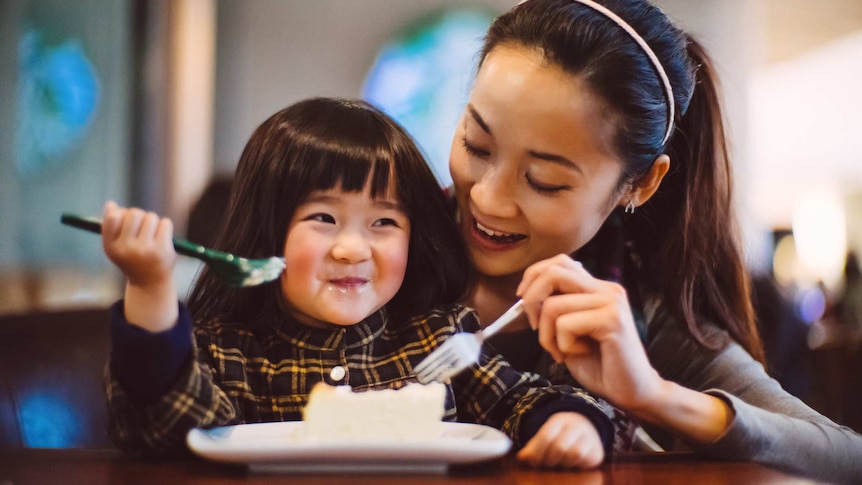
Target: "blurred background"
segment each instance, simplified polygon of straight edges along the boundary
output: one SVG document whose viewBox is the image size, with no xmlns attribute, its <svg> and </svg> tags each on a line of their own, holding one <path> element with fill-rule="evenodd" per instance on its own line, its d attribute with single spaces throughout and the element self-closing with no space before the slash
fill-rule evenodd
<svg viewBox="0 0 862 485">
<path fill-rule="evenodd" d="M 98 237 L 59 225 L 61 212 L 97 215 L 106 200 L 147 208 L 173 218 L 179 235 L 206 244 L 223 205 L 235 165 L 250 132 L 269 115 L 295 101 L 312 96 L 364 97 L 396 117 L 419 140 L 442 184 L 448 184 L 448 150 L 457 117 L 467 97 L 481 38 L 492 18 L 517 3 L 513 0 L 255 0 L 2 0 L 0 8 L 0 317 L 106 307 L 122 295 L 122 277 L 103 256 Z M 862 250 L 862 64 L 862 3 L 857 0 L 665 0 L 657 2 L 670 16 L 701 39 L 714 56 L 724 88 L 736 178 L 736 192 L 748 259 L 755 279 L 754 294 L 772 372 L 785 387 L 837 421 L 862 429 L 861 413 L 849 403 L 860 400 L 862 284 L 856 255 Z M 183 257 L 176 273 L 182 300 L 199 266 Z"/>
</svg>

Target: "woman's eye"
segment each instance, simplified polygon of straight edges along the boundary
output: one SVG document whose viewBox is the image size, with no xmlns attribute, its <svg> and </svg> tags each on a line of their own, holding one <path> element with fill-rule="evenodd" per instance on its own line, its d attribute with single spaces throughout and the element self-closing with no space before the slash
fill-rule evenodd
<svg viewBox="0 0 862 485">
<path fill-rule="evenodd" d="M 471 144 L 467 140 L 465 135 L 462 139 L 462 144 L 466 152 L 470 155 L 479 158 L 487 158 L 490 156 L 490 152 L 480 149 Z"/>
<path fill-rule="evenodd" d="M 309 216 L 304 220 L 316 221 L 325 223 L 334 224 L 335 222 L 334 217 L 329 214 L 323 213 L 316 213 Z"/>
<path fill-rule="evenodd" d="M 571 187 L 567 185 L 552 185 L 540 183 L 532 179 L 528 173 L 525 176 L 529 186 L 534 190 L 541 193 L 546 193 L 551 194 L 570 189 Z"/>
</svg>

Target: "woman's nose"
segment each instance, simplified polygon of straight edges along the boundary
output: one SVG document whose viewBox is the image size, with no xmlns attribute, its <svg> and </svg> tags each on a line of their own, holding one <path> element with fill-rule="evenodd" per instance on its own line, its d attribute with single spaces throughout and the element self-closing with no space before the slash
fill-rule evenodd
<svg viewBox="0 0 862 485">
<path fill-rule="evenodd" d="M 371 257 L 371 250 L 369 242 L 365 236 L 359 231 L 353 230 L 346 230 L 339 233 L 337 236 L 331 252 L 334 259 L 344 262 L 353 263 L 361 262 Z"/>
<path fill-rule="evenodd" d="M 484 171 L 470 189 L 470 196 L 474 205 L 478 211 L 487 216 L 504 217 L 514 217 L 517 213 L 517 204 L 515 198 L 515 182 L 516 174 L 495 167 Z"/>
</svg>

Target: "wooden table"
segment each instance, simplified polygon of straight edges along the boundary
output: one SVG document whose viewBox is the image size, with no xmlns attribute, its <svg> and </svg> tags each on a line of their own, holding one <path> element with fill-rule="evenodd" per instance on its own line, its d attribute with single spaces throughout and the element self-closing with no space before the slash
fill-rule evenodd
<svg viewBox="0 0 862 485">
<path fill-rule="evenodd" d="M 453 468 L 446 474 L 319 474 L 315 475 L 253 474 L 243 467 L 230 466 L 193 459 L 161 461 L 137 460 L 111 450 L 0 449 L 0 485 L 61 484 L 131 484 L 166 485 L 174 483 L 195 484 L 224 484 L 243 483 L 264 484 L 289 483 L 293 485 L 316 484 L 332 485 L 395 484 L 552 485 L 577 484 L 598 485 L 621 484 L 694 484 L 698 485 L 743 484 L 809 484 L 817 482 L 783 473 L 754 463 L 705 461 L 691 454 L 638 454 L 618 456 L 598 469 L 584 472 L 539 471 L 519 466 L 511 457 L 483 464 Z"/>
</svg>

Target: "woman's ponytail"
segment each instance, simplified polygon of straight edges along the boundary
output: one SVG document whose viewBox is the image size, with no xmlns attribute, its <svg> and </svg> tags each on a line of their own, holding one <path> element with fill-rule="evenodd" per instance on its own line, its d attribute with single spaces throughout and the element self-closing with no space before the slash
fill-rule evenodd
<svg viewBox="0 0 862 485">
<path fill-rule="evenodd" d="M 711 348 L 719 348 L 726 343 L 720 336 L 705 334 L 698 325 L 697 318 L 705 318 L 722 327 L 753 356 L 763 362 L 763 350 L 756 328 L 754 313 L 750 298 L 748 273 L 744 263 L 738 229 L 733 215 L 732 174 L 721 106 L 720 91 L 712 62 L 701 45 L 689 36 L 687 51 L 696 70 L 695 86 L 687 111 L 677 121 L 677 127 L 667 148 L 671 163 L 671 170 L 663 182 L 651 208 L 650 229 L 644 226 L 636 233 L 647 254 L 655 254 L 645 264 L 644 278 L 649 279 L 647 287 L 662 289 L 661 299 L 665 310 L 684 323 L 700 343 Z"/>
</svg>

